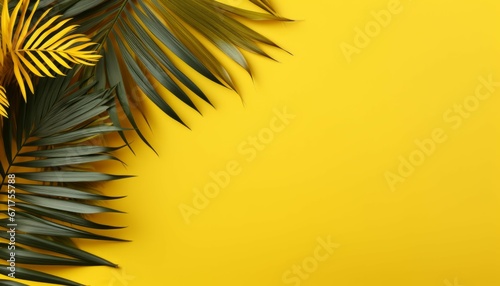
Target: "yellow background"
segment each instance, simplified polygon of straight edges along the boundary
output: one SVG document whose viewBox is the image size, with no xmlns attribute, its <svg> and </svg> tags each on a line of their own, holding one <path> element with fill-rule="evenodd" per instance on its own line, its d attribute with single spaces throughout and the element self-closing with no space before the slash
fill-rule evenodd
<svg viewBox="0 0 500 286">
<path fill-rule="evenodd" d="M 152 131 L 144 130 L 159 154 L 158 156 L 134 138 L 135 156 L 125 149 L 118 154 L 129 166 L 107 165 L 107 172 L 135 174 L 139 177 L 106 185 L 107 194 L 129 196 L 108 205 L 128 213 L 103 216 L 110 223 L 129 226 L 110 234 L 134 241 L 129 243 L 99 243 L 82 241 L 79 245 L 121 265 L 119 270 L 100 267 L 77 269 L 41 268 L 78 281 L 97 286 L 156 285 L 272 286 L 287 285 L 322 286 L 479 286 L 500 285 L 500 121 L 500 89 L 485 101 L 456 129 L 443 119 L 443 113 L 473 94 L 479 83 L 478 77 L 491 75 L 500 82 L 500 2 L 496 0 L 457 1 L 401 0 L 402 12 L 393 17 L 349 63 L 340 48 L 342 43 L 354 44 L 355 28 L 363 29 L 374 18 L 370 12 L 387 9 L 390 0 L 356 1 L 273 1 L 281 15 L 300 20 L 294 23 L 252 24 L 254 28 L 273 39 L 294 55 L 266 48 L 280 63 L 250 55 L 249 60 L 255 75 L 253 80 L 234 64 L 227 65 L 235 74 L 244 102 L 234 93 L 198 79 L 208 89 L 216 110 L 196 100 L 204 116 L 181 106 L 181 114 L 192 130 L 180 127 L 147 103 Z M 391 190 L 384 176 L 387 170 L 397 174 L 400 155 L 406 158 L 418 148 L 413 141 L 429 138 L 435 128 L 442 128 L 447 138 L 406 180 Z M 219 194 L 187 224 L 178 208 L 182 204 L 193 206 L 194 188 L 201 188 L 214 181 L 208 173 L 223 171 L 229 161 L 239 162 L 241 170 Z M 273 110 L 284 108 L 296 117 L 250 160 L 237 147 L 267 128 L 275 116 Z M 340 246 L 305 279 L 287 284 L 282 277 L 287 271 L 313 257 L 320 238 L 329 238 Z M 224 1 L 246 7 L 245 1 Z"/>
</svg>

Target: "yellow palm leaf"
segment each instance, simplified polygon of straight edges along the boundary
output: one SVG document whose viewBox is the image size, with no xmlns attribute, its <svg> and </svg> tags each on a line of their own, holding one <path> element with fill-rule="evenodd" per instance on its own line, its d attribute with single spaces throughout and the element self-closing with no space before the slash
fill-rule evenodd
<svg viewBox="0 0 500 286">
<path fill-rule="evenodd" d="M 27 15 L 30 0 L 20 0 L 10 15 L 8 9 L 8 0 L 3 1 L 0 23 L 1 27 L 0 64 L 2 68 L 2 73 L 11 73 L 17 81 L 21 92 L 26 101 L 27 88 L 34 93 L 34 86 L 31 78 L 31 74 L 41 77 L 46 76 L 53 77 L 57 74 L 64 75 L 57 64 L 70 69 L 72 64 L 94 65 L 101 56 L 92 51 L 82 50 L 93 45 L 89 38 L 82 34 L 70 34 L 76 29 L 76 25 L 65 26 L 70 19 L 58 21 L 61 16 L 56 16 L 46 19 L 50 9 L 43 13 L 36 23 L 32 25 L 32 20 L 39 3 L 37 0 L 29 15 Z M 9 106 L 3 86 L 0 90 L 0 115 L 6 116 L 5 107 Z M 12 62 L 8 69 L 4 63 L 8 60 Z M 4 82 L 0 82 L 0 84 L 7 84 Z"/>
</svg>

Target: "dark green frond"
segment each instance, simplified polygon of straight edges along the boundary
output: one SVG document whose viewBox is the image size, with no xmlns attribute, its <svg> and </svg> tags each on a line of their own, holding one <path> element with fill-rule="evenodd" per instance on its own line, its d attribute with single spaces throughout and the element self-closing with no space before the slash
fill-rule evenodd
<svg viewBox="0 0 500 286">
<path fill-rule="evenodd" d="M 216 84 L 237 90 L 232 77 L 211 49 L 215 47 L 251 75 L 251 71 L 244 53 L 248 52 L 272 59 L 265 47 L 281 48 L 270 39 L 247 26 L 247 21 L 290 21 L 277 13 L 268 0 L 250 0 L 260 12 L 235 7 L 211 0 L 42 0 L 38 6 L 34 20 L 50 8 L 50 15 L 63 14 L 63 18 L 73 18 L 72 23 L 80 25 L 76 32 L 88 35 L 97 43 L 95 50 L 104 57 L 93 67 L 78 67 L 70 71 L 64 70 L 66 77 L 44 78 L 35 80 L 35 94 L 28 95 L 27 103 L 11 92 L 9 118 L 1 118 L 0 173 L 2 179 L 0 228 L 9 229 L 16 222 L 16 251 L 19 263 L 38 265 L 84 266 L 95 265 L 117 267 L 114 263 L 77 248 L 74 239 L 125 241 L 101 233 L 121 227 L 98 223 L 92 216 L 96 214 L 118 211 L 103 204 L 122 197 L 105 196 L 96 190 L 94 184 L 129 177 L 122 175 L 105 173 L 90 167 L 102 162 L 122 162 L 112 153 L 125 146 L 132 149 L 127 138 L 128 127 L 135 131 L 141 140 L 154 150 L 141 130 L 137 114 L 147 120 L 140 103 L 146 97 L 171 118 L 184 125 L 183 118 L 164 93 L 164 88 L 179 101 L 200 113 L 200 104 L 212 105 L 209 95 L 187 74 L 193 70 Z M 62 285 L 83 285 L 50 274 L 16 266 L 16 278 Z M 93 139 L 113 133 L 119 134 L 125 144 L 119 147 L 97 145 Z M 4 260 L 10 256 L 9 233 L 0 230 L 0 259 Z M 12 173 L 21 181 L 9 187 L 7 176 Z M 0 280 L 0 285 L 14 286 L 25 285 L 16 281 Z M 12 210 L 7 209 L 15 203 L 15 220 L 11 219 Z M 2 265 L 0 273 L 8 276 L 9 270 Z M 8 1 L 14 7 L 15 1 Z"/>
<path fill-rule="evenodd" d="M 112 153 L 122 147 L 113 147 L 92 145 L 90 139 L 112 132 L 125 131 L 105 120 L 108 110 L 114 106 L 113 89 L 98 90 L 95 83 L 84 81 L 74 82 L 75 72 L 68 72 L 68 77 L 42 78 L 37 85 L 37 93 L 29 98 L 27 103 L 20 102 L 17 109 L 12 109 L 13 115 L 8 119 L 2 121 L 3 156 L 2 169 L 2 191 L 0 195 L 4 211 L 0 223 L 3 230 L 0 235 L 7 243 L 0 243 L 0 258 L 6 260 L 12 251 L 7 231 L 14 226 L 16 231 L 16 263 L 43 265 L 87 266 L 94 265 L 116 266 L 115 264 L 74 247 L 73 239 L 78 238 L 102 240 L 125 241 L 114 237 L 93 233 L 92 230 L 109 230 L 121 228 L 95 222 L 84 216 L 108 212 L 120 212 L 111 208 L 99 205 L 99 201 L 107 201 L 119 198 L 102 195 L 87 186 L 91 183 L 125 178 L 128 176 L 107 174 L 96 171 L 89 171 L 84 167 L 98 162 L 111 161 L 119 161 Z M 15 278 L 56 284 L 77 285 L 81 284 L 33 270 L 20 268 L 16 265 Z M 9 185 L 7 178 L 10 173 L 15 174 L 15 179 L 23 182 Z M 8 275 L 9 271 L 3 266 L 1 274 Z"/>
<path fill-rule="evenodd" d="M 111 113 L 111 118 L 115 126 L 126 125 L 120 119 L 117 112 L 123 112 L 127 122 L 131 124 L 142 140 L 152 148 L 136 123 L 131 106 L 143 100 L 134 88 L 138 88 L 166 114 L 180 123 L 186 125 L 178 113 L 165 99 L 165 95 L 156 87 L 157 82 L 185 104 L 195 110 L 200 111 L 191 98 L 188 91 L 210 105 L 209 97 L 185 73 L 174 61 L 180 59 L 201 75 L 219 84 L 235 89 L 231 76 L 220 62 L 214 55 L 191 30 L 192 28 L 249 73 L 250 69 L 241 49 L 270 58 L 268 54 L 262 49 L 262 45 L 279 47 L 276 43 L 240 22 L 239 17 L 254 21 L 290 21 L 278 15 L 267 0 L 251 0 L 264 11 L 257 12 L 231 6 L 212 0 L 146 0 L 142 1 L 120 0 L 88 0 L 84 1 L 72 0 L 60 1 L 48 0 L 46 6 L 54 5 L 63 11 L 65 17 L 71 17 L 80 27 L 80 32 L 88 34 L 99 44 L 97 48 L 104 57 L 95 68 L 86 68 L 86 74 L 95 76 L 98 81 L 108 87 L 116 86 L 117 109 Z M 125 135 L 121 132 L 121 136 L 128 145 Z"/>
</svg>

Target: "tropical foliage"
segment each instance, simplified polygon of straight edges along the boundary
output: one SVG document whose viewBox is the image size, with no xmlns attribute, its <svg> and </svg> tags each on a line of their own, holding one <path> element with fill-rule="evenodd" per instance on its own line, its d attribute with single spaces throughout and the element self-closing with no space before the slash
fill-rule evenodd
<svg viewBox="0 0 500 286">
<path fill-rule="evenodd" d="M 1 20 L 1 32 L 0 63 L 1 67 L 0 88 L 0 114 L 6 117 L 8 112 L 4 109 L 10 105 L 7 99 L 5 85 L 10 84 L 15 79 L 19 86 L 24 99 L 26 100 L 26 83 L 33 94 L 34 90 L 33 83 L 28 71 L 40 77 L 46 76 L 53 77 L 53 73 L 64 75 L 55 63 L 70 69 L 69 63 L 77 63 L 89 65 L 94 65 L 100 57 L 93 51 L 84 51 L 85 48 L 95 43 L 87 43 L 90 39 L 80 34 L 70 34 L 77 26 L 72 25 L 62 28 L 70 19 L 63 20 L 57 23 L 58 16 L 45 19 L 50 9 L 45 12 L 36 22 L 32 24 L 33 17 L 39 3 L 38 0 L 27 18 L 28 1 L 19 1 L 13 10 L 9 15 L 8 1 L 4 0 L 2 7 Z"/>
<path fill-rule="evenodd" d="M 0 257 L 5 263 L 12 255 L 12 227 L 15 222 L 15 274 L 4 265 L 0 267 L 1 274 L 29 281 L 38 281 L 62 285 L 78 285 L 82 284 L 35 270 L 37 265 L 90 266 L 103 266 L 116 267 L 114 263 L 78 248 L 77 239 L 109 240 L 123 241 L 101 233 L 120 227 L 97 223 L 94 214 L 119 211 L 104 206 L 105 202 L 119 198 L 100 194 L 101 182 L 128 177 L 96 171 L 96 163 L 119 159 L 113 155 L 116 150 L 129 145 L 126 130 L 134 130 L 141 139 L 152 148 L 136 124 L 136 115 L 146 116 L 137 103 L 137 95 L 149 99 L 167 115 L 180 123 L 185 124 L 176 110 L 165 99 L 160 85 L 189 107 L 198 110 L 192 99 L 195 95 L 210 104 L 209 98 L 183 70 L 188 67 L 218 84 L 235 89 L 231 76 L 206 44 L 207 40 L 250 73 L 250 69 L 242 49 L 268 57 L 261 44 L 278 47 L 275 43 L 242 23 L 242 19 L 257 21 L 287 21 L 278 15 L 267 0 L 250 0 L 261 12 L 239 8 L 211 0 L 79 0 L 5 1 L 1 4 L 0 99 L 1 152 L 0 171 L 2 179 L 1 202 L 4 214 L 0 221 L 1 230 Z M 124 141 L 123 146 L 109 146 L 97 138 L 111 133 L 118 133 Z M 15 280 L 0 280 L 0 285 L 25 285 Z"/>
</svg>

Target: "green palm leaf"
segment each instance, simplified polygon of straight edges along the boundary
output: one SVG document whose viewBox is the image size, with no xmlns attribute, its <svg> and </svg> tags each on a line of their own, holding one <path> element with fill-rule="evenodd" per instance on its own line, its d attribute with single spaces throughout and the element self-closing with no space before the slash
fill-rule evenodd
<svg viewBox="0 0 500 286">
<path fill-rule="evenodd" d="M 32 96 L 26 103 L 21 99 L 17 104 L 18 108 L 10 110 L 13 114 L 2 121 L 3 157 L 0 167 L 2 178 L 3 191 L 0 195 L 4 198 L 2 204 L 7 205 L 8 189 L 15 187 L 15 196 L 16 250 L 16 263 L 43 265 L 81 266 L 98 265 L 116 267 L 115 264 L 79 249 L 74 246 L 74 238 L 122 241 L 123 240 L 81 229 L 108 230 L 120 228 L 95 222 L 83 216 L 107 212 L 119 212 L 113 209 L 99 205 L 100 201 L 117 199 L 121 197 L 110 197 L 98 194 L 88 183 L 119 179 L 128 177 L 88 171 L 89 164 L 117 159 L 111 153 L 120 147 L 113 147 L 89 145 L 92 138 L 108 133 L 124 130 L 106 123 L 102 118 L 114 104 L 113 90 L 97 90 L 94 83 L 80 82 L 70 85 L 76 73 L 70 70 L 67 77 L 44 78 L 38 83 L 36 96 Z M 67 285 L 81 285 L 81 284 L 48 274 L 16 266 L 15 278 Z M 0 231 L 0 236 L 8 242 L 9 235 L 6 231 L 12 226 L 6 212 L 0 222 L 0 226 L 6 230 Z M 11 251 L 6 243 L 0 243 L 0 258 L 4 261 L 8 259 Z M 15 178 L 23 182 L 9 187 L 7 176 L 15 168 Z M 23 285 L 12 282 L 0 281 L 0 285 Z M 0 272 L 5 275 L 10 274 L 6 267 L 2 265 Z"/>
<path fill-rule="evenodd" d="M 199 37 L 207 40 L 250 74 L 252 73 L 242 50 L 270 58 L 262 46 L 279 47 L 274 42 L 243 24 L 241 19 L 256 21 L 289 21 L 278 15 L 267 0 L 249 0 L 263 11 L 251 11 L 208 0 L 45 0 L 28 8 L 30 12 L 35 9 L 34 19 L 63 14 L 63 19 L 73 18 L 68 23 L 79 25 L 75 33 L 87 34 L 96 44 L 95 49 L 103 58 L 93 67 L 82 67 L 69 71 L 58 65 L 53 70 L 60 69 L 68 77 L 45 78 L 33 81 L 35 96 L 29 94 L 27 103 L 14 96 L 10 97 L 15 86 L 5 86 L 8 92 L 0 91 L 0 102 L 10 102 L 9 118 L 1 119 L 0 172 L 4 192 L 0 195 L 7 197 L 7 175 L 15 169 L 20 182 L 16 184 L 16 219 L 18 223 L 16 243 L 20 261 L 26 264 L 75 266 L 96 265 L 116 267 L 113 263 L 76 247 L 74 238 L 123 241 L 114 237 L 93 233 L 98 230 L 112 230 L 120 227 L 98 223 L 87 217 L 97 213 L 118 211 L 101 205 L 103 201 L 118 199 L 100 194 L 93 188 L 94 183 L 126 178 L 122 176 L 98 172 L 88 167 L 97 162 L 120 160 L 111 154 L 121 147 L 98 146 L 91 140 L 96 137 L 117 132 L 130 148 L 123 126 L 130 125 L 147 145 L 152 148 L 136 123 L 136 110 L 138 98 L 134 96 L 136 87 L 171 118 L 185 125 L 182 119 L 156 85 L 159 84 L 190 108 L 199 111 L 193 96 L 211 105 L 209 97 L 186 73 L 184 65 L 177 65 L 178 58 L 192 69 L 215 83 L 237 90 L 231 76 L 221 63 Z M 79 283 L 27 268 L 16 267 L 16 278 L 66 285 L 81 285 Z M 0 259 L 6 260 L 9 255 L 5 244 L 0 243 Z M 25 285 L 14 281 L 0 280 L 0 285 Z M 8 228 L 8 216 L 4 215 L 0 222 L 0 227 Z M 8 241 L 8 233 L 0 230 L 0 237 Z M 9 275 L 5 267 L 0 267 L 0 274 Z M 10 1 L 11 11 L 17 2 Z M 0 204 L 8 204 L 5 198 Z"/>
<path fill-rule="evenodd" d="M 191 30 L 195 30 L 203 37 L 250 73 L 250 69 L 246 59 L 240 49 L 271 58 L 261 47 L 261 44 L 278 47 L 274 42 L 241 23 L 238 19 L 243 18 L 255 21 L 289 21 L 277 15 L 267 0 L 250 0 L 254 4 L 263 9 L 263 12 L 255 12 L 231 6 L 212 0 L 146 0 L 142 1 L 128 0 L 88 0 L 84 1 L 72 0 L 61 1 L 53 0 L 45 2 L 45 7 L 55 5 L 54 12 L 61 13 L 66 17 L 72 17 L 77 24 L 81 25 L 77 31 L 91 36 L 93 41 L 98 43 L 97 50 L 105 57 L 94 67 L 86 68 L 88 76 L 95 75 L 97 80 L 104 86 L 116 86 L 118 108 L 136 131 L 142 140 L 151 147 L 139 129 L 130 108 L 138 99 L 130 95 L 137 94 L 132 90 L 137 87 L 167 115 L 185 125 L 178 113 L 164 98 L 154 83 L 159 83 L 185 104 L 198 111 L 198 107 L 193 102 L 188 91 L 211 105 L 209 98 L 182 70 L 175 62 L 175 58 L 180 59 L 197 72 L 215 82 L 235 90 L 231 77 L 222 64 Z M 109 113 L 115 126 L 123 125 L 116 111 Z M 172 54 L 164 51 L 165 46 Z M 127 142 L 123 133 L 122 138 Z"/>
</svg>

